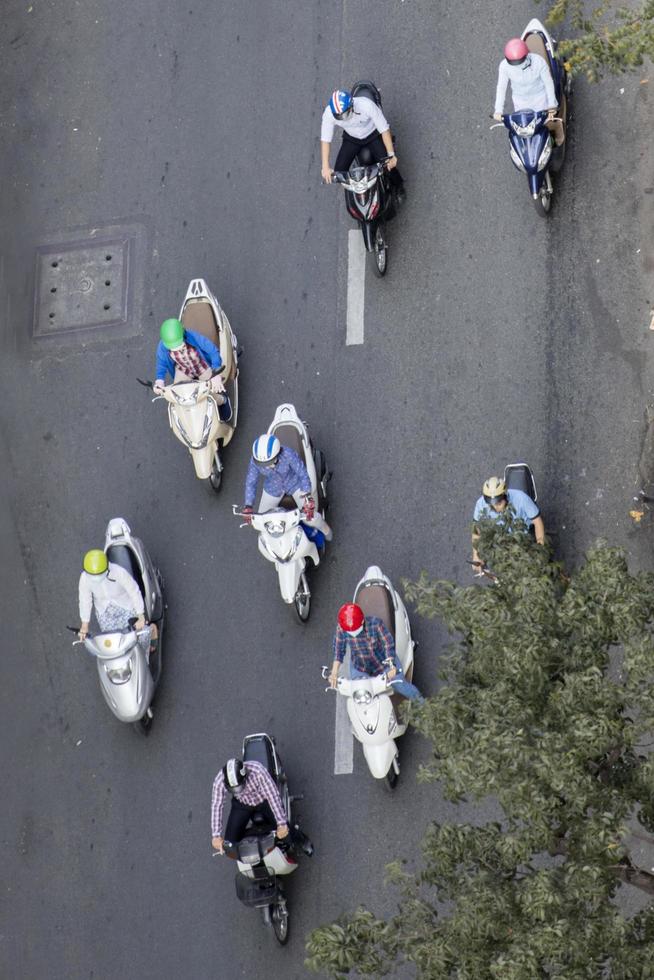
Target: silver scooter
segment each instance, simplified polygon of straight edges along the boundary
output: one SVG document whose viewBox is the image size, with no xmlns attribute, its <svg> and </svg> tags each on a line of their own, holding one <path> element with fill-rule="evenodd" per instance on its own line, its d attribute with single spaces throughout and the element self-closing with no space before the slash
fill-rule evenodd
<svg viewBox="0 0 654 980">
<path fill-rule="evenodd" d="M 109 562 L 120 566 L 128 572 L 137 583 L 144 598 L 146 620 L 157 627 L 158 635 L 155 649 L 149 650 L 149 628 L 137 632 L 134 628 L 135 619 L 125 630 L 90 635 L 84 640 L 74 640 L 73 646 L 82 644 L 96 660 L 101 692 L 111 711 L 122 722 L 130 723 L 142 734 L 148 734 L 154 714 L 151 705 L 162 670 L 162 647 L 165 612 L 162 575 L 154 564 L 141 540 L 133 536 L 127 522 L 120 517 L 109 521 L 106 532 L 104 549 Z M 77 628 L 67 627 L 77 634 Z"/>
</svg>

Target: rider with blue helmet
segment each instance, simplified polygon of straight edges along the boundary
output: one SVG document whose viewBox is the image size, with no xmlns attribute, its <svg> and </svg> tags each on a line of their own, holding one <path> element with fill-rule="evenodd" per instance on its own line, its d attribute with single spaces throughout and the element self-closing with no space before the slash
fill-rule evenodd
<svg viewBox="0 0 654 980">
<path fill-rule="evenodd" d="M 346 90 L 335 90 L 323 112 L 321 127 L 321 166 L 323 179 L 330 184 L 334 170 L 329 165 L 330 147 L 337 127 L 343 130 L 342 143 L 336 158 L 334 169 L 338 171 L 347 171 L 362 147 L 367 147 L 373 159 L 378 162 L 389 156 L 388 165 L 391 181 L 396 188 L 398 200 L 404 200 L 403 180 L 398 170 L 390 127 L 380 106 L 368 96 L 357 96 Z"/>
<path fill-rule="evenodd" d="M 308 524 L 322 532 L 327 540 L 331 540 L 332 534 L 331 529 L 317 509 L 312 492 L 311 480 L 305 464 L 296 451 L 287 446 L 282 445 L 277 437 L 269 433 L 264 433 L 254 441 L 245 484 L 245 503 L 242 511 L 246 521 L 250 522 L 260 476 L 264 481 L 259 510 L 264 513 L 278 506 L 285 495 L 292 496 L 298 507 L 304 511 L 303 523 Z"/>
</svg>

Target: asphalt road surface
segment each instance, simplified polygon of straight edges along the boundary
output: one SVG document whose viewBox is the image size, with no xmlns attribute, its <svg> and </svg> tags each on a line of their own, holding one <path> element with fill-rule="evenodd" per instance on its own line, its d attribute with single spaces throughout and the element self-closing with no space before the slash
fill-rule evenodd
<svg viewBox="0 0 654 980">
<path fill-rule="evenodd" d="M 1 343 L 2 740 L 2 883 L 0 974 L 13 980 L 305 977 L 303 939 L 309 929 L 362 901 L 383 912 L 393 908 L 393 894 L 383 888 L 384 863 L 399 854 L 412 859 L 429 818 L 486 819 L 492 806 L 456 809 L 413 778 L 429 747 L 413 734 L 403 739 L 401 784 L 392 798 L 368 775 L 357 745 L 353 774 L 334 776 L 334 704 L 318 674 L 329 658 L 333 617 L 369 563 L 378 563 L 396 582 L 421 570 L 467 582 L 470 515 L 483 478 L 519 457 L 530 461 L 558 552 L 573 564 L 600 534 L 629 548 L 635 567 L 651 567 L 649 528 L 629 520 L 653 367 L 648 315 L 652 299 L 654 199 L 648 71 L 590 86 L 577 83 L 568 155 L 550 221 L 540 219 L 509 160 L 505 133 L 488 129 L 501 43 L 533 16 L 531 5 L 409 0 L 318 2 L 179 0 L 12 0 L 4 5 L 0 67 Z M 120 514 L 145 541 L 164 573 L 169 613 L 165 666 L 152 735 L 144 741 L 110 716 L 100 696 L 93 663 L 70 644 L 81 555 L 102 542 L 107 519 Z M 294 791 L 306 795 L 298 812 L 317 849 L 289 883 L 292 940 L 284 950 L 234 895 L 234 867 L 210 853 L 209 804 L 212 777 L 249 731 L 274 732 Z M 279 598 L 273 569 L 258 554 L 254 534 L 240 529 L 229 504 L 240 501 L 250 445 L 282 401 L 294 402 L 331 467 L 333 544 L 315 576 L 312 620 L 302 628 Z M 158 325 L 177 312 L 190 278 L 202 275 L 219 297 L 243 346 L 240 421 L 218 498 L 196 481 L 189 459 L 135 377 L 152 377 Z M 340 189 L 320 186 L 319 115 L 333 87 L 374 77 L 395 130 L 409 201 L 391 229 L 387 279 L 366 278 L 364 344 L 346 347 L 347 222 Z M 129 314 L 123 327 L 65 333 L 45 319 L 48 297 L 42 297 L 34 335 L 36 257 L 75 241 L 119 235 L 134 232 Z M 413 618 L 419 687 L 434 693 L 444 637 L 438 626 Z"/>
</svg>

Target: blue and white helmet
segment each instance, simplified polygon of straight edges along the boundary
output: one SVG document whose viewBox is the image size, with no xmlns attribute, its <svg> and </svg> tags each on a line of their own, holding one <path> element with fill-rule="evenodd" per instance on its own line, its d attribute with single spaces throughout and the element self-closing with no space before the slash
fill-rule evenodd
<svg viewBox="0 0 654 980">
<path fill-rule="evenodd" d="M 252 449 L 252 455 L 255 462 L 260 465 L 267 466 L 272 465 L 278 456 L 281 450 L 281 445 L 279 439 L 273 435 L 267 433 L 260 436 L 254 441 Z"/>
<path fill-rule="evenodd" d="M 341 118 L 343 114 L 353 107 L 353 99 L 351 93 L 345 90 L 335 90 L 332 94 L 329 105 L 332 112 L 335 118 Z"/>
</svg>

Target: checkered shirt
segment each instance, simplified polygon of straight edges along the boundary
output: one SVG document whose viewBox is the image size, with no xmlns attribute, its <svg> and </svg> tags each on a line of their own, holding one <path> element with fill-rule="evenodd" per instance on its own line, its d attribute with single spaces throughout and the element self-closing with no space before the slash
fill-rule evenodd
<svg viewBox="0 0 654 980">
<path fill-rule="evenodd" d="M 287 825 L 287 818 L 278 789 L 273 779 L 267 770 L 261 763 L 253 761 L 244 763 L 247 776 L 244 786 L 232 794 L 244 805 L 255 807 L 267 800 L 272 810 L 278 825 Z M 221 837 L 223 830 L 223 817 L 225 800 L 229 792 L 225 786 L 222 768 L 214 780 L 213 787 L 211 809 L 211 819 L 212 837 Z"/>
<path fill-rule="evenodd" d="M 196 380 L 208 367 L 207 363 L 195 347 L 186 342 L 181 348 L 169 351 L 171 357 L 178 368 L 191 379 Z"/>
<path fill-rule="evenodd" d="M 370 676 L 376 676 L 384 672 L 387 667 L 383 662 L 388 658 L 392 658 L 395 651 L 394 639 L 382 620 L 376 617 L 366 616 L 363 630 L 359 635 L 353 636 L 347 633 L 338 625 L 335 632 L 333 642 L 334 660 L 342 663 L 349 646 L 351 663 L 354 668 Z"/>
</svg>

